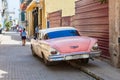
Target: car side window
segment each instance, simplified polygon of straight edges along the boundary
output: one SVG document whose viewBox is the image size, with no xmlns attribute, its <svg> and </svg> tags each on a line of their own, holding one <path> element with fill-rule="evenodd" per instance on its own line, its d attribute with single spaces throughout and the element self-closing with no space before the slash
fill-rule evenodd
<svg viewBox="0 0 120 80">
<path fill-rule="evenodd" d="M 37 39 L 42 40 L 42 33 L 39 33 L 39 38 Z"/>
<path fill-rule="evenodd" d="M 44 36 L 44 40 L 48 39 L 48 35 L 46 33 Z"/>
</svg>

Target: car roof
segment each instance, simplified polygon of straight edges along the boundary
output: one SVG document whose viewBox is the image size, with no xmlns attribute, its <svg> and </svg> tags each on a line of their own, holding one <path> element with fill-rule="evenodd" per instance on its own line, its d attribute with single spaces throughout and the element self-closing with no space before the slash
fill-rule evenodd
<svg viewBox="0 0 120 80">
<path fill-rule="evenodd" d="M 51 32 L 64 30 L 77 30 L 73 27 L 57 27 L 53 28 L 49 28 L 40 30 L 38 31 L 41 32 L 45 34 Z"/>
</svg>

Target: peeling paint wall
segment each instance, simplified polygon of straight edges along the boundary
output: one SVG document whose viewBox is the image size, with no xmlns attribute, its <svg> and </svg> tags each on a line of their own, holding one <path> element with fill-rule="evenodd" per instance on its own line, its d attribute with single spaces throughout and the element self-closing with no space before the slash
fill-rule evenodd
<svg viewBox="0 0 120 80">
<path fill-rule="evenodd" d="M 109 45 L 110 55 L 111 53 L 111 58 L 112 62 L 115 67 L 120 67 L 120 42 L 119 44 L 118 39 L 120 36 L 120 0 L 109 0 L 109 22 L 110 26 L 109 24 L 109 29 L 110 35 L 109 33 L 110 38 L 109 41 L 110 41 Z"/>
</svg>

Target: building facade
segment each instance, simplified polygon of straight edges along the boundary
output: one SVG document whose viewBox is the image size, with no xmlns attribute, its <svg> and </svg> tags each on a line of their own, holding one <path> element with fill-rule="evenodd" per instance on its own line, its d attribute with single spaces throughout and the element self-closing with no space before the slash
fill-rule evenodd
<svg viewBox="0 0 120 80">
<path fill-rule="evenodd" d="M 50 21 L 49 23 L 48 17 L 49 15 L 48 14 L 55 11 L 61 10 L 62 12 L 61 16 L 70 16 L 75 14 L 75 0 L 56 0 L 58 1 L 54 0 L 32 0 L 32 2 L 27 6 L 26 11 L 26 18 L 28 22 L 28 32 L 30 36 L 34 36 L 35 28 L 37 26 L 39 26 L 40 29 L 43 29 L 48 28 Z M 66 3 L 69 5 L 64 5 L 64 3 Z M 57 5 L 52 5 L 55 4 Z"/>
<path fill-rule="evenodd" d="M 21 23 L 19 24 L 25 27 L 27 27 L 26 12 L 27 11 L 25 11 L 27 7 L 30 3 L 32 0 L 20 0 L 20 19 L 19 17 L 20 21 L 19 23 Z"/>
<path fill-rule="evenodd" d="M 5 23 L 8 19 L 8 15 L 9 17 L 8 12 L 8 4 L 7 0 L 1 0 L 2 5 L 1 9 L 2 7 L 1 12 L 2 21 L 1 19 L 2 23 L 2 27 L 5 28 Z"/>
</svg>

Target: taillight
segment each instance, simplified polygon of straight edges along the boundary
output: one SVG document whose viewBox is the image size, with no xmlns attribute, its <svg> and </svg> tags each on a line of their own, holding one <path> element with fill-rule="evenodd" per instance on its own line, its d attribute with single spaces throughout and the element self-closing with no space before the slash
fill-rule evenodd
<svg viewBox="0 0 120 80">
<path fill-rule="evenodd" d="M 50 48 L 50 53 L 53 54 L 58 54 L 58 51 L 56 49 L 52 48 Z"/>
<path fill-rule="evenodd" d="M 99 49 L 98 44 L 96 43 L 95 43 L 91 50 L 92 51 L 100 50 Z"/>
<path fill-rule="evenodd" d="M 51 54 L 57 54 L 57 51 L 51 51 Z"/>
</svg>

